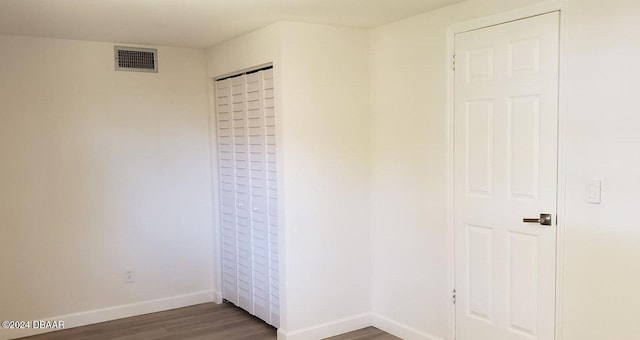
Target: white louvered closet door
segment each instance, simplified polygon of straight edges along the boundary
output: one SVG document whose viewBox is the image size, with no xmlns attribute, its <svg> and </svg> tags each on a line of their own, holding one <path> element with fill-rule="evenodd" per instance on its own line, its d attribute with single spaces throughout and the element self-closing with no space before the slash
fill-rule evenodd
<svg viewBox="0 0 640 340">
<path fill-rule="evenodd" d="M 218 81 L 216 85 L 217 125 L 218 135 L 221 226 L 223 298 L 233 303 L 274 326 L 279 327 L 277 191 L 273 71 L 268 69 Z"/>
</svg>

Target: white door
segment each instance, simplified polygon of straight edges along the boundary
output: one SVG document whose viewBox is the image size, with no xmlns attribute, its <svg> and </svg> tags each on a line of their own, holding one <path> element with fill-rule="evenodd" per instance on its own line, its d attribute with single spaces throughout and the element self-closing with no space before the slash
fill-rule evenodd
<svg viewBox="0 0 640 340">
<path fill-rule="evenodd" d="M 455 38 L 455 217 L 456 339 L 461 340 L 554 340 L 555 298 L 556 225 L 558 106 L 559 14 L 555 12 L 458 34 Z M 538 218 L 540 213 L 551 214 L 551 225 L 523 222 L 523 218 Z"/>
<path fill-rule="evenodd" d="M 221 242 L 222 254 L 222 293 L 224 298 L 237 305 L 239 304 L 238 293 L 238 233 L 236 223 L 237 216 L 236 201 L 236 161 L 234 139 L 234 125 L 233 112 L 241 110 L 242 102 L 233 103 L 234 96 L 238 96 L 238 90 L 236 86 L 236 93 L 232 96 L 232 79 L 227 79 L 216 82 L 216 119 L 218 143 L 218 154 L 220 205 Z"/>
<path fill-rule="evenodd" d="M 224 298 L 274 326 L 279 327 L 279 307 L 277 193 L 273 71 L 269 69 L 216 81 L 216 110 L 217 122 L 221 226 L 222 266 L 222 293 Z"/>
</svg>

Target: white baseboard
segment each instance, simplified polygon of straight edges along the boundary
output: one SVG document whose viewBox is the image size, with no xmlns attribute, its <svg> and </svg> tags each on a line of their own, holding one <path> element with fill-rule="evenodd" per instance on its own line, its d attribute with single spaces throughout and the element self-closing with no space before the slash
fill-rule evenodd
<svg viewBox="0 0 640 340">
<path fill-rule="evenodd" d="M 222 292 L 220 291 L 213 291 L 213 302 L 217 304 L 221 304 L 223 301 Z"/>
<path fill-rule="evenodd" d="M 157 312 L 209 302 L 222 303 L 222 293 L 211 290 L 197 292 L 165 298 L 123 305 L 41 319 L 45 321 L 64 321 L 65 329 L 139 315 Z M 388 333 L 406 340 L 444 340 L 444 339 L 422 332 L 376 313 L 363 313 L 299 330 L 289 331 L 278 329 L 277 340 L 316 340 L 338 335 L 371 326 L 376 327 Z M 50 329 L 32 329 L 8 330 L 0 329 L 0 340 L 6 340 L 54 331 Z"/>
<path fill-rule="evenodd" d="M 444 339 L 425 333 L 381 315 L 375 313 L 371 313 L 371 317 L 372 325 L 377 328 L 402 339 L 409 340 L 444 340 Z"/>
<path fill-rule="evenodd" d="M 41 320 L 48 321 L 55 321 L 59 320 L 64 321 L 65 329 L 97 323 L 128 317 L 184 307 L 214 301 L 217 295 L 221 297 L 212 290 L 208 290 L 198 292 L 170 297 L 117 306 L 58 316 L 47 318 Z M 20 330 L 8 330 L 0 329 L 0 340 L 4 340 L 33 335 L 54 331 L 51 329 L 35 329 L 31 328 Z"/>
<path fill-rule="evenodd" d="M 371 326 L 371 313 L 364 313 L 336 320 L 315 326 L 292 331 L 287 331 L 283 329 L 278 329 L 277 340 L 310 340 L 323 339 L 329 337 L 338 335 L 363 328 Z"/>
</svg>

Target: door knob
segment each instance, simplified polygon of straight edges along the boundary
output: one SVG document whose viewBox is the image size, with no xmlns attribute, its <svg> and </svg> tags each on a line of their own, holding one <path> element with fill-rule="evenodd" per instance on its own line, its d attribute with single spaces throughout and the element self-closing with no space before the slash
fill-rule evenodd
<svg viewBox="0 0 640 340">
<path fill-rule="evenodd" d="M 541 213 L 539 218 L 523 218 L 523 222 L 526 223 L 538 223 L 541 225 L 551 225 L 551 214 L 547 214 Z"/>
</svg>

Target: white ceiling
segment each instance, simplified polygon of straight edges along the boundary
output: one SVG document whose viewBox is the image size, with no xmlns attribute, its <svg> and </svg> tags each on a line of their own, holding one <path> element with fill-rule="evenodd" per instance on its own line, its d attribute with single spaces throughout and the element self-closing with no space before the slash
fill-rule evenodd
<svg viewBox="0 0 640 340">
<path fill-rule="evenodd" d="M 0 0 L 0 33 L 112 42 L 195 47 L 209 47 L 231 38 L 281 20 L 370 28 L 462 1 L 458 0 Z"/>
</svg>

